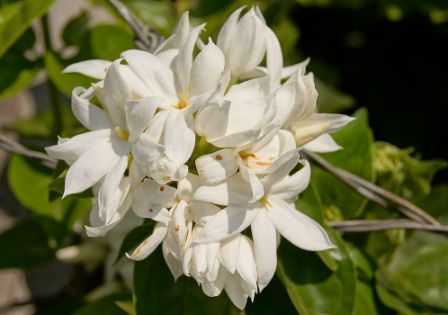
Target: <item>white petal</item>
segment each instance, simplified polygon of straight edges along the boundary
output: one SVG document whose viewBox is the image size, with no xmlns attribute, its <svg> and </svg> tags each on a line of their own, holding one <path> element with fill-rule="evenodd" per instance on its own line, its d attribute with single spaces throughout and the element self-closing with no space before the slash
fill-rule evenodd
<svg viewBox="0 0 448 315">
<path fill-rule="evenodd" d="M 281 47 L 277 37 L 273 31 L 269 27 L 265 26 L 267 46 L 267 64 L 268 74 L 270 78 L 270 88 L 272 92 L 280 83 L 283 64 L 283 60 Z"/>
<path fill-rule="evenodd" d="M 237 270 L 241 277 L 246 283 L 250 287 L 256 290 L 257 284 L 257 274 L 256 265 L 254 257 L 254 251 L 252 242 L 246 235 L 240 235 L 240 247 L 239 251 L 238 260 Z"/>
<path fill-rule="evenodd" d="M 204 243 L 219 241 L 223 240 L 243 231 L 245 229 L 250 225 L 257 214 L 258 209 L 254 208 L 229 206 L 216 214 L 203 228 L 195 240 L 198 243 Z"/>
<path fill-rule="evenodd" d="M 289 120 L 295 104 L 296 94 L 295 81 L 289 81 L 284 84 L 275 92 L 275 96 L 276 114 L 275 121 L 278 125 L 282 126 Z"/>
<path fill-rule="evenodd" d="M 168 50 L 175 49 L 179 49 L 184 43 L 189 33 L 190 29 L 189 16 L 189 11 L 185 11 L 181 16 L 178 23 L 175 28 L 172 35 L 164 41 L 162 43 L 156 50 L 155 53 L 156 55 L 160 56 L 161 52 L 164 52 Z"/>
<path fill-rule="evenodd" d="M 293 199 L 297 198 L 297 196 L 307 188 L 309 184 L 311 175 L 311 168 L 307 160 L 301 160 L 300 162 L 303 166 L 300 170 L 293 174 L 294 175 L 284 177 L 283 179 L 271 186 L 269 194 L 271 195 L 284 200 Z"/>
<path fill-rule="evenodd" d="M 134 211 L 139 217 L 146 218 L 150 218 L 157 221 L 166 222 L 170 218 L 165 208 L 169 206 L 175 195 L 176 189 L 167 185 L 161 185 L 150 179 L 146 178 L 140 186 L 133 191 L 133 198 L 132 207 Z"/>
<path fill-rule="evenodd" d="M 48 155 L 54 158 L 66 161 L 68 164 L 72 164 L 83 154 L 92 148 L 102 143 L 106 143 L 110 141 L 111 133 L 112 131 L 109 129 L 103 129 L 80 134 L 78 135 L 52 146 L 45 148 Z"/>
<path fill-rule="evenodd" d="M 151 95 L 160 97 L 174 101 L 177 97 L 174 87 L 174 77 L 171 69 L 155 56 L 147 52 L 139 50 L 129 50 L 122 53 L 123 58 L 126 60 L 131 68 L 151 92 Z"/>
<path fill-rule="evenodd" d="M 131 101 L 126 104 L 126 117 L 128 129 L 130 133 L 130 141 L 135 140 L 149 125 L 158 107 L 164 100 L 158 97 L 148 97 L 135 101 Z"/>
<path fill-rule="evenodd" d="M 184 200 L 180 200 L 174 207 L 171 224 L 174 229 L 175 233 L 179 246 L 179 247 L 183 248 L 185 244 L 186 239 L 188 230 L 187 229 L 187 217 L 189 209 L 189 205 Z"/>
<path fill-rule="evenodd" d="M 106 224 L 110 222 L 119 206 L 120 198 L 118 197 L 119 193 L 119 186 L 121 181 L 123 177 L 128 164 L 128 156 L 122 156 L 113 168 L 108 172 L 103 181 L 100 189 L 98 195 L 99 215 L 102 220 L 106 222 Z"/>
<path fill-rule="evenodd" d="M 168 183 L 173 180 L 178 181 L 182 180 L 187 176 L 188 172 L 188 165 L 180 165 L 177 163 L 172 161 L 168 158 L 165 155 L 160 158 L 152 163 L 149 169 L 149 172 L 152 178 L 160 184 L 164 184 Z"/>
<path fill-rule="evenodd" d="M 196 201 L 190 201 L 190 207 L 191 213 L 193 217 L 194 222 L 202 226 L 206 224 L 211 218 L 221 210 L 219 207 L 213 204 L 204 202 Z"/>
<path fill-rule="evenodd" d="M 92 208 L 89 215 L 90 226 L 85 226 L 87 236 L 92 237 L 102 237 L 106 235 L 106 233 L 112 229 L 120 223 L 124 218 L 129 208 L 130 202 L 130 198 L 126 198 L 120 207 L 116 212 L 116 214 L 111 222 L 107 224 L 99 218 L 99 209 L 97 201 Z M 126 190 L 126 188 L 122 186 L 122 190 Z"/>
<path fill-rule="evenodd" d="M 235 306 L 241 310 L 244 310 L 247 300 L 248 296 L 242 288 L 241 279 L 237 274 L 233 274 L 235 275 L 229 275 L 226 282 L 225 286 L 225 290 L 230 299 Z"/>
<path fill-rule="evenodd" d="M 103 91 L 100 97 L 110 116 L 115 125 L 120 127 L 124 130 L 127 130 L 126 116 L 125 111 L 125 105 L 128 101 L 140 99 L 149 95 L 149 91 L 143 84 L 133 71 L 128 67 L 130 66 L 120 64 L 120 60 L 117 60 L 110 66 L 105 78 Z"/>
<path fill-rule="evenodd" d="M 216 85 L 224 69 L 224 62 L 225 64 L 224 56 L 220 49 L 214 44 L 212 40 L 209 40 L 209 42 L 195 59 L 191 67 L 190 82 L 190 96 L 200 95 L 206 92 L 212 92 Z"/>
<path fill-rule="evenodd" d="M 253 237 L 255 258 L 257 269 L 259 290 L 261 291 L 266 287 L 273 277 L 275 273 L 277 264 L 277 257 L 276 253 L 277 249 L 277 234 L 276 230 L 265 213 L 265 211 L 259 211 L 259 213 L 251 225 L 252 237 Z"/>
<path fill-rule="evenodd" d="M 161 244 L 165 237 L 167 233 L 167 225 L 164 223 L 156 223 L 153 233 L 138 246 L 130 255 L 126 254 L 127 257 L 133 260 L 138 261 L 142 260 L 146 258 Z"/>
<path fill-rule="evenodd" d="M 164 137 L 165 155 L 171 160 L 179 165 L 179 166 L 185 163 L 190 157 L 193 151 L 195 143 L 195 134 L 193 130 L 193 123 L 192 119 L 189 115 L 185 116 L 181 111 L 173 110 L 168 116 L 165 124 Z"/>
<path fill-rule="evenodd" d="M 245 6 L 242 6 L 231 14 L 227 20 L 222 26 L 218 35 L 217 44 L 227 57 L 229 55 L 234 36 L 237 31 L 237 26 L 239 17 L 241 13 Z"/>
<path fill-rule="evenodd" d="M 73 89 L 72 96 L 71 108 L 74 115 L 83 126 L 90 130 L 96 130 L 108 128 L 112 128 L 113 126 L 111 120 L 106 112 L 97 106 L 91 104 L 85 94 L 90 94 L 91 91 L 85 89 L 81 87 L 77 87 Z"/>
<path fill-rule="evenodd" d="M 167 50 L 157 54 L 157 58 L 164 64 L 168 67 L 171 67 L 173 62 L 174 58 L 178 55 L 179 51 L 178 49 L 169 49 Z"/>
<path fill-rule="evenodd" d="M 178 56 L 174 59 L 172 68 L 175 74 L 176 84 L 176 90 L 179 92 L 184 94 L 184 96 L 188 97 L 188 88 L 190 85 L 190 74 L 192 65 L 193 55 L 192 57 L 194 47 L 200 32 L 203 29 L 204 25 L 200 25 L 191 30 L 183 46 L 180 48 Z"/>
<path fill-rule="evenodd" d="M 314 251 L 319 251 L 333 248 L 335 247 L 330 240 L 328 235 L 321 225 L 309 217 L 288 205 L 287 203 L 280 199 L 274 198 L 270 198 L 269 201 L 271 203 L 272 207 L 267 208 L 267 212 L 270 219 L 282 236 L 284 237 L 297 247 L 307 250 Z"/>
<path fill-rule="evenodd" d="M 126 144 L 117 143 L 113 145 L 110 143 L 103 143 L 91 148 L 78 159 L 73 164 L 69 169 L 66 176 L 64 196 L 81 192 L 92 186 L 110 171 L 112 170 L 122 155 L 126 155 Z"/>
<path fill-rule="evenodd" d="M 132 152 L 133 156 L 138 162 L 144 166 L 157 160 L 162 154 L 164 150 L 163 146 L 153 141 L 149 135 L 145 133 L 139 136 L 137 140 L 132 144 Z"/>
<path fill-rule="evenodd" d="M 112 63 L 110 61 L 97 59 L 91 59 L 93 60 L 88 60 L 72 64 L 65 68 L 62 73 L 79 73 L 84 75 L 90 77 L 101 80 L 105 79 L 106 72 L 108 68 Z"/>
<path fill-rule="evenodd" d="M 262 181 L 264 185 L 265 189 L 269 189 L 273 185 L 282 179 L 290 173 L 294 168 L 297 164 L 299 160 L 299 156 L 297 150 L 291 150 L 278 158 L 276 162 L 279 166 L 274 171 L 263 177 Z"/>
<path fill-rule="evenodd" d="M 210 154 L 199 157 L 195 162 L 197 171 L 202 180 L 204 184 L 209 185 L 213 185 L 221 182 L 227 178 L 235 174 L 238 169 L 238 165 L 236 162 L 236 157 L 233 149 L 223 149 Z"/>
<path fill-rule="evenodd" d="M 164 258 L 167 265 L 175 280 L 175 281 L 181 276 L 183 272 L 182 270 L 182 266 L 181 262 L 174 257 L 169 251 L 165 242 L 163 242 L 162 245 L 162 249 Z"/>
<path fill-rule="evenodd" d="M 262 21 L 257 17 L 253 9 L 250 9 L 238 22 L 236 31 L 233 35 L 231 47 L 226 53 L 226 61 L 234 77 L 238 77 L 254 69 L 262 60 L 266 51 L 266 28 Z"/>
<path fill-rule="evenodd" d="M 328 122 L 330 125 L 328 132 L 332 132 L 337 131 L 341 129 L 351 122 L 357 118 L 341 114 L 325 114 L 315 113 L 317 114 L 313 114 L 308 120 L 307 123 L 311 124 L 323 122 Z"/>
<path fill-rule="evenodd" d="M 302 149 L 313 152 L 321 153 L 334 152 L 339 150 L 343 148 L 342 147 L 336 143 L 332 137 L 328 134 L 322 134 L 322 135 L 309 142 L 302 147 Z"/>
<path fill-rule="evenodd" d="M 239 169 L 242 177 L 242 178 L 246 180 L 250 184 L 252 193 L 252 197 L 249 201 L 249 203 L 252 203 L 260 199 L 264 196 L 264 188 L 262 183 L 259 178 L 255 174 L 251 172 L 245 167 L 241 165 Z"/>
<path fill-rule="evenodd" d="M 224 182 L 216 185 L 210 186 L 201 186 L 195 191 L 194 195 L 194 199 L 196 200 L 209 202 L 220 205 L 242 205 L 247 204 L 252 197 L 252 191 L 250 186 L 238 173 Z"/>
<path fill-rule="evenodd" d="M 226 102 L 220 106 L 218 104 L 204 108 L 197 115 L 195 121 L 195 129 L 199 136 L 204 136 L 208 143 L 213 143 L 217 140 L 225 136 L 228 120 L 230 108 L 230 102 Z"/>
<path fill-rule="evenodd" d="M 239 259 L 240 247 L 240 238 L 241 240 L 239 233 L 221 242 L 220 257 L 222 265 L 232 274 L 235 273 L 238 263 Z"/>
<path fill-rule="evenodd" d="M 219 269 L 218 275 L 215 281 L 204 281 L 201 285 L 201 287 L 204 293 L 205 294 L 210 297 L 215 297 L 219 295 L 222 291 L 226 282 L 228 276 L 228 272 L 227 272 L 222 268 Z"/>
</svg>

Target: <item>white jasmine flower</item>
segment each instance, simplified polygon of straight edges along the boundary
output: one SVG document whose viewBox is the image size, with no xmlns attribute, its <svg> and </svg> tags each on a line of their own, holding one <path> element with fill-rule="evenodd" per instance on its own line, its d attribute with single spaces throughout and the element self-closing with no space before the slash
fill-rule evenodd
<svg viewBox="0 0 448 315">
<path fill-rule="evenodd" d="M 275 171 L 261 178 L 264 189 L 265 195 L 256 202 L 251 202 L 252 194 L 249 185 L 237 174 L 220 184 L 212 186 L 200 186 L 194 194 L 195 199 L 227 206 L 217 214 L 206 224 L 197 237 L 195 241 L 200 243 L 217 242 L 239 233 L 251 226 L 254 239 L 255 255 L 258 271 L 258 283 L 260 290 L 268 284 L 274 274 L 276 265 L 276 231 L 295 245 L 303 249 L 317 251 L 328 249 L 334 247 L 324 229 L 315 221 L 295 209 L 294 202 L 298 195 L 307 187 L 310 177 L 310 167 L 306 161 L 301 161 L 304 167 L 293 175 L 288 175 L 296 165 L 299 159 L 296 152 L 292 151 L 289 158 Z"/>
</svg>

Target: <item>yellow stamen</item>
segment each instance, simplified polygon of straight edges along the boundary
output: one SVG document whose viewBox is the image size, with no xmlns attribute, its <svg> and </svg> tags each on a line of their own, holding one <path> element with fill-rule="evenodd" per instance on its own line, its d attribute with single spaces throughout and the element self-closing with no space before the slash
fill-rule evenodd
<svg viewBox="0 0 448 315">
<path fill-rule="evenodd" d="M 268 207 L 272 207 L 272 205 L 269 201 L 265 195 L 264 197 L 263 197 L 258 201 L 263 205 L 264 205 Z"/>
<path fill-rule="evenodd" d="M 183 93 L 181 92 L 179 92 L 178 95 L 179 101 L 177 105 L 176 106 L 177 109 L 182 109 L 186 107 L 187 107 L 188 103 L 187 99 Z"/>
<path fill-rule="evenodd" d="M 118 126 L 116 128 L 115 126 L 115 131 L 119 139 L 126 141 L 127 141 L 129 137 L 129 133 Z"/>
<path fill-rule="evenodd" d="M 257 159 L 257 156 L 253 153 L 244 153 L 242 152 L 239 154 L 242 159 L 246 159 L 251 158 Z"/>
<path fill-rule="evenodd" d="M 260 161 L 256 162 L 257 165 L 264 166 L 269 166 L 273 163 L 271 162 L 265 162 Z"/>
</svg>

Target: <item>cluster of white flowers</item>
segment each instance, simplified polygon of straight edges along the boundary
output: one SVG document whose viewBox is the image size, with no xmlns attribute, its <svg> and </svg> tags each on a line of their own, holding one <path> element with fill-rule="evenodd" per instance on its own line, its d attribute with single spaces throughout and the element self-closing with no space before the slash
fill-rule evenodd
<svg viewBox="0 0 448 315">
<path fill-rule="evenodd" d="M 89 88 L 75 87 L 72 97 L 72 109 L 75 116 L 88 131 L 69 139 L 60 138 L 57 145 L 47 148 L 48 154 L 69 164 L 65 182 L 65 195 L 76 194 L 92 187 L 97 198 L 90 217 L 91 226 L 86 227 L 88 236 L 101 236 L 118 224 L 131 208 L 138 217 L 155 220 L 155 229 L 128 257 L 135 260 L 143 260 L 161 244 L 166 262 L 175 279 L 183 274 L 194 278 L 207 296 L 217 296 L 224 290 L 236 306 L 243 310 L 247 300 L 267 286 L 275 273 L 277 260 L 276 252 L 281 236 L 302 249 L 318 251 L 334 247 L 323 228 L 316 222 L 296 209 L 294 203 L 298 196 L 308 185 L 310 178 L 310 165 L 298 155 L 300 150 L 327 152 L 341 149 L 328 134 L 350 123 L 352 118 L 337 114 L 320 114 L 316 112 L 317 93 L 312 73 L 305 74 L 306 62 L 284 68 L 281 47 L 274 33 L 266 24 L 258 8 L 248 10 L 243 16 L 241 7 L 233 13 L 220 30 L 216 45 L 210 38 L 206 45 L 198 38 L 205 26 L 190 26 L 187 12 L 183 15 L 173 34 L 153 53 L 137 50 L 124 51 L 116 61 L 91 60 L 71 65 L 64 71 L 81 73 L 98 80 Z"/>
</svg>

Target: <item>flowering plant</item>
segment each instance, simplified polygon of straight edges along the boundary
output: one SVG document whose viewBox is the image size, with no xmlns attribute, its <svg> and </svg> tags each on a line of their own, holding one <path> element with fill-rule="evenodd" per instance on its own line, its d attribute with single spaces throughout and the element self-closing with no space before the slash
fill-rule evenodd
<svg viewBox="0 0 448 315">
<path fill-rule="evenodd" d="M 30 268 L 52 263 L 71 268 L 59 294 L 51 296 L 51 306 L 32 300 L 39 314 L 62 314 L 87 315 L 95 313 L 140 315 L 151 314 L 387 314 L 392 309 L 404 314 L 448 310 L 444 296 L 445 284 L 421 275 L 430 270 L 438 270 L 446 257 L 446 240 L 439 234 L 404 232 L 419 229 L 448 234 L 439 206 L 446 200 L 446 186 L 432 190 L 430 183 L 435 172 L 447 164 L 441 160 L 421 161 L 411 156 L 412 150 L 403 150 L 384 142 L 374 143 L 365 108 L 350 115 L 340 114 L 351 107 L 352 99 L 321 82 L 306 67 L 318 71 L 320 63 L 306 59 L 288 66 L 286 60 L 299 60 L 287 41 L 298 36 L 283 13 L 280 30 L 271 17 L 277 4 L 270 4 L 265 17 L 258 6 L 229 6 L 226 13 L 207 20 L 207 24 L 181 5 L 184 1 L 175 1 L 179 19 L 166 21 L 165 2 L 124 1 L 108 0 L 122 18 L 118 24 L 92 26 L 85 12 L 67 24 L 62 36 L 66 46 L 59 50 L 53 45 L 47 17 L 43 18 L 45 55 L 27 48 L 25 70 L 5 88 L 0 81 L 0 99 L 34 76 L 27 67 L 44 63 L 49 77 L 48 86 L 53 102 L 51 124 L 46 116 L 20 122 L 11 129 L 27 140 L 40 133 L 45 140 L 45 152 L 34 151 L 0 134 L 0 147 L 41 162 L 13 155 L 8 166 L 9 188 L 33 216 L 0 235 L 0 250 L 8 254 L 0 260 L 0 268 Z M 14 17 L 18 11 L 36 17 L 51 4 L 52 0 L 18 0 L 19 5 L 0 9 L 0 17 Z M 15 39 L 8 37 L 0 47 L 0 65 L 3 53 Z M 382 231 L 355 237 L 350 232 Z M 19 40 L 6 55 L 14 53 L 23 42 Z M 156 13 L 149 18 L 144 15 L 154 7 Z M 384 208 L 398 210 L 407 220 Z M 157 32 L 141 21 L 156 24 Z M 56 302 L 59 296 L 71 300 Z M 71 106 L 61 106 L 64 100 Z"/>
</svg>

